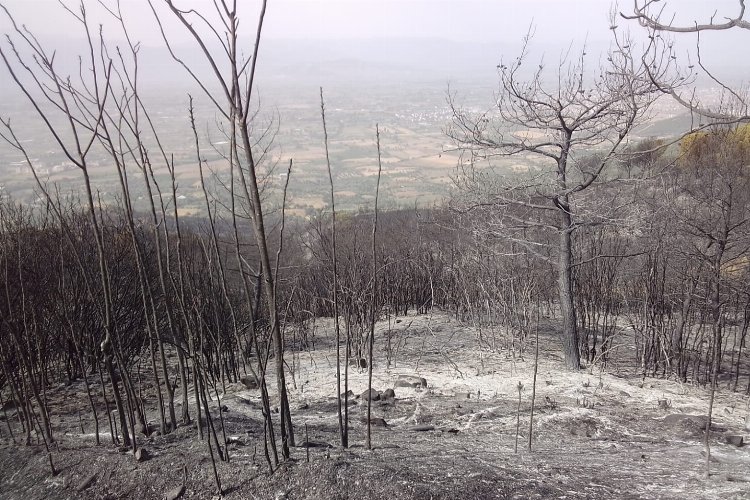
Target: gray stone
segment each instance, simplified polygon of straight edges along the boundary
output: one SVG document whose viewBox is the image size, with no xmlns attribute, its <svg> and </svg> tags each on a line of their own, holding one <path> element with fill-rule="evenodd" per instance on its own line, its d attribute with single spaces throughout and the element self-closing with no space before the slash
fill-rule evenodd
<svg viewBox="0 0 750 500">
<path fill-rule="evenodd" d="M 670 426 L 680 426 L 700 429 L 701 430 L 705 430 L 707 419 L 705 415 L 675 414 L 670 414 L 665 416 L 663 423 Z"/>
<path fill-rule="evenodd" d="M 725 443 L 738 447 L 742 447 L 744 444 L 744 437 L 740 435 L 725 435 L 724 438 Z"/>
<path fill-rule="evenodd" d="M 182 497 L 182 496 L 185 492 L 185 487 L 186 486 L 182 485 L 178 487 L 176 487 L 168 491 L 165 496 L 165 500 L 177 500 Z"/>
<path fill-rule="evenodd" d="M 259 388 L 259 383 L 256 377 L 252 375 L 245 375 L 240 378 L 240 381 L 247 389 L 254 390 Z"/>
<path fill-rule="evenodd" d="M 418 432 L 423 432 L 432 431 L 436 428 L 432 425 L 416 425 L 418 426 L 414 426 L 408 427 L 406 429 L 407 431 Z"/>
<path fill-rule="evenodd" d="M 84 490 L 90 486 L 94 481 L 95 480 L 98 473 L 94 472 L 84 478 L 84 480 L 80 482 L 76 488 L 76 492 L 80 492 Z"/>
<path fill-rule="evenodd" d="M 344 393 L 341 393 L 339 398 L 343 400 L 348 397 L 349 400 L 354 399 L 354 394 L 352 390 L 349 390 Z"/>
<path fill-rule="evenodd" d="M 703 415 L 677 414 L 670 414 L 665 417 L 663 421 L 666 426 L 683 431 L 696 436 L 699 434 L 704 432 L 706 428 L 707 416 Z M 715 420 L 711 422 L 711 432 L 726 432 L 727 428 L 717 425 Z"/>
<path fill-rule="evenodd" d="M 360 396 L 361 399 L 365 401 L 371 400 L 372 401 L 376 401 L 380 400 L 381 394 L 380 392 L 374 389 L 366 389 Z"/>
<path fill-rule="evenodd" d="M 427 382 L 425 378 L 416 376 L 407 375 L 399 376 L 394 385 L 396 387 L 427 388 Z"/>
<path fill-rule="evenodd" d="M 376 417 L 372 417 L 370 420 L 371 426 L 377 427 L 381 427 L 385 428 L 389 426 L 388 425 L 386 421 L 382 418 Z"/>
<path fill-rule="evenodd" d="M 395 396 L 395 392 L 393 389 L 387 388 L 389 389 L 385 389 L 381 395 L 381 399 L 384 400 L 390 400 L 395 399 L 396 395 Z"/>
<path fill-rule="evenodd" d="M 143 462 L 149 459 L 150 458 L 150 454 L 149 453 L 145 448 L 141 447 L 135 453 L 135 458 L 137 462 Z"/>
</svg>

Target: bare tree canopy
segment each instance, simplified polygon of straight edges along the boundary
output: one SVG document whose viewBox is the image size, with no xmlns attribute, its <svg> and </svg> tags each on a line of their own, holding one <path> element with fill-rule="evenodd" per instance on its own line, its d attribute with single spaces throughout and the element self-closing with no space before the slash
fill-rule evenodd
<svg viewBox="0 0 750 500">
<path fill-rule="evenodd" d="M 745 0 L 738 0 L 738 13 L 734 16 L 720 15 L 717 11 L 707 23 L 695 22 L 691 25 L 675 25 L 670 21 L 665 20 L 662 16 L 666 3 L 662 0 L 634 0 L 633 14 L 621 14 L 626 19 L 637 20 L 641 26 L 654 30 L 681 33 L 692 33 L 713 30 L 725 30 L 735 28 L 746 29 L 750 30 L 750 23 L 744 18 L 746 9 Z M 721 22 L 715 22 L 718 15 Z"/>
<path fill-rule="evenodd" d="M 621 12 L 621 17 L 627 20 L 633 20 L 646 30 L 650 39 L 654 40 L 668 34 L 684 35 L 689 34 L 696 34 L 696 63 L 689 62 L 680 68 L 679 87 L 660 79 L 655 75 L 650 75 L 662 92 L 671 95 L 676 101 L 696 115 L 718 122 L 738 122 L 750 119 L 749 104 L 747 89 L 733 85 L 717 74 L 704 62 L 701 52 L 701 34 L 705 32 L 717 32 L 731 30 L 750 30 L 750 22 L 745 19 L 746 9 L 745 0 L 738 0 L 737 11 L 731 14 L 715 11 L 708 20 L 696 20 L 691 24 L 676 24 L 674 13 L 670 16 L 666 10 L 668 2 L 661 0 L 634 0 L 632 12 Z M 697 97 L 694 84 L 698 76 L 703 76 L 721 89 L 721 98 L 718 104 L 706 103 Z M 676 60 L 679 56 L 671 49 L 673 44 L 669 43 L 670 57 Z M 655 47 L 649 46 L 650 51 Z"/>
<path fill-rule="evenodd" d="M 545 67 L 541 63 L 527 81 L 522 72 L 527 64 L 529 35 L 522 54 L 513 61 L 499 65 L 500 85 L 495 107 L 479 115 L 461 110 L 452 100 L 453 122 L 448 134 L 465 156 L 465 168 L 457 177 L 458 187 L 466 196 L 460 209 L 464 211 L 487 210 L 498 215 L 482 218 L 483 231 L 495 232 L 499 238 L 509 238 L 528 252 L 554 264 L 557 269 L 559 298 L 563 317 L 563 340 L 567 366 L 574 369 L 580 366 L 571 274 L 574 261 L 572 242 L 573 232 L 582 227 L 609 223 L 604 205 L 590 206 L 580 194 L 600 181 L 631 131 L 660 93 L 654 81 L 668 79 L 672 64 L 659 41 L 652 41 L 652 45 L 663 50 L 650 52 L 647 60 L 634 52 L 632 39 L 617 36 L 605 62 L 592 79 L 586 64 L 585 50 L 573 61 L 562 59 L 552 77 L 544 75 Z M 522 179 L 517 175 L 497 179 L 482 170 L 496 158 L 517 156 L 534 165 Z M 557 235 L 558 243 L 534 241 L 534 235 L 550 230 Z"/>
</svg>

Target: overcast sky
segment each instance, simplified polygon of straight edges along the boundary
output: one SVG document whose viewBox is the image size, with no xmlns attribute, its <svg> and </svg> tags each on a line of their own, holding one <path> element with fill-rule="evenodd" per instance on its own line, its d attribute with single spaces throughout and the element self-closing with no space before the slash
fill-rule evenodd
<svg viewBox="0 0 750 500">
<path fill-rule="evenodd" d="M 534 24 L 531 58 L 543 57 L 546 62 L 557 60 L 572 45 L 575 52 L 585 42 L 592 58 L 601 57 L 611 39 L 609 16 L 613 6 L 610 0 L 268 0 L 261 54 L 262 78 L 277 77 L 285 81 L 314 81 L 323 85 L 351 77 L 366 81 L 400 82 L 408 78 L 442 81 L 470 78 L 477 82 L 496 80 L 496 64 L 518 54 L 520 40 Z M 65 66 L 65 57 L 72 57 L 72 68 L 77 68 L 76 56 L 83 48 L 70 39 L 81 39 L 82 31 L 72 16 L 64 11 L 57 0 L 0 0 L 14 15 L 18 23 L 25 24 L 48 46 L 58 48 L 57 63 Z M 151 70 L 145 72 L 147 78 L 169 84 L 170 78 L 185 77 L 181 71 L 164 71 L 169 60 L 155 19 L 147 0 L 121 0 L 122 10 L 132 38 L 153 49 L 141 51 L 141 62 Z M 750 59 L 745 55 L 749 40 L 745 29 L 707 34 L 701 40 L 704 60 L 724 78 L 735 83 L 750 80 Z M 675 17 L 677 23 L 707 22 L 715 13 L 717 21 L 738 13 L 738 0 L 666 0 L 665 18 Z M 184 43 L 179 54 L 185 57 L 198 56 L 186 31 L 167 10 L 163 0 L 152 0 L 173 43 Z M 238 0 L 243 41 L 241 47 L 246 55 L 251 49 L 261 0 Z M 96 0 L 86 0 L 92 28 L 103 21 L 105 36 L 109 42 L 123 38 L 119 28 Z M 197 8 L 211 19 L 214 0 L 173 0 L 182 9 Z M 695 50 L 695 36 L 679 36 L 681 51 Z M 630 28 L 643 38 L 644 32 L 636 23 L 618 19 L 619 30 Z M 0 34 L 11 31 L 7 18 L 0 12 Z M 7 87 L 7 74 L 0 69 L 0 85 Z M 620 10 L 632 7 L 632 0 L 622 0 Z M 65 0 L 66 4 L 77 9 L 78 0 Z M 102 0 L 108 5 L 116 5 L 116 0 Z"/>
<path fill-rule="evenodd" d="M 264 34 L 269 38 L 314 38 L 318 39 L 345 38 L 440 38 L 465 41 L 486 42 L 520 38 L 533 20 L 537 30 L 537 37 L 542 40 L 602 39 L 607 37 L 608 29 L 607 17 L 611 7 L 610 0 L 269 0 Z M 51 35 L 68 35 L 76 29 L 69 16 L 62 14 L 57 0 L 0 0 L 24 23 L 34 30 Z M 679 6 L 678 19 L 688 23 L 709 18 L 716 11 L 720 16 L 736 14 L 738 0 L 670 0 L 669 6 Z M 134 36 L 146 44 L 156 44 L 160 41 L 146 0 L 121 0 L 124 12 L 129 21 Z M 211 0 L 175 0 L 177 6 L 211 8 Z M 251 9 L 245 12 L 244 29 L 250 29 L 255 23 L 255 14 Z M 258 6 L 260 1 L 239 0 L 238 5 Z M 100 10 L 94 1 L 87 0 L 91 11 Z M 621 8 L 631 8 L 631 0 L 624 0 Z M 77 1 L 66 0 L 67 5 L 77 5 Z M 104 0 L 113 5 L 115 0 Z M 153 0 L 157 6 L 162 0 Z"/>
</svg>

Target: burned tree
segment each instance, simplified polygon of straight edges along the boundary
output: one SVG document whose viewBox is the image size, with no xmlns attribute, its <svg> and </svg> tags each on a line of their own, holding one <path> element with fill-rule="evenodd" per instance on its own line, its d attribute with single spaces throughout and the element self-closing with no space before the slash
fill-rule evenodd
<svg viewBox="0 0 750 500">
<path fill-rule="evenodd" d="M 700 119 L 696 126 L 709 125 L 700 121 L 738 122 L 750 119 L 749 102 L 747 90 L 731 85 L 728 80 L 711 68 L 710 63 L 704 61 L 701 51 L 701 37 L 711 33 L 742 30 L 750 30 L 750 22 L 746 18 L 746 0 L 737 0 L 737 10 L 729 15 L 711 8 L 711 14 L 709 19 L 675 22 L 675 18 L 680 12 L 676 1 L 672 4 L 658 0 L 633 0 L 632 10 L 620 13 L 623 19 L 637 22 L 646 32 L 652 41 L 671 35 L 674 39 L 667 42 L 671 49 L 673 43 L 690 35 L 695 35 L 695 49 L 680 69 L 684 74 L 677 79 L 681 85 L 675 85 L 675 79 L 670 80 L 646 66 L 650 76 L 661 92 L 665 93 Z M 708 102 L 698 97 L 694 83 L 699 76 L 705 77 L 721 89 L 720 102 Z M 650 44 L 643 58 L 650 58 L 654 56 L 655 44 Z M 677 58 L 673 51 L 670 57 Z"/>
<path fill-rule="evenodd" d="M 460 108 L 452 97 L 453 121 L 448 133 L 463 156 L 456 180 L 458 195 L 455 200 L 455 209 L 474 216 L 474 231 L 485 239 L 507 242 L 508 246 L 499 252 L 528 254 L 553 266 L 557 275 L 557 294 L 562 321 L 562 333 L 566 365 L 573 370 L 579 368 L 580 362 L 572 273 L 576 260 L 573 243 L 574 233 L 581 228 L 618 223 L 615 208 L 625 202 L 616 192 L 610 200 L 594 195 L 602 184 L 612 180 L 607 171 L 625 145 L 627 136 L 659 95 L 651 75 L 667 75 L 670 58 L 639 59 L 632 51 L 632 40 L 617 36 L 605 63 L 596 71 L 586 65 L 585 51 L 574 61 L 564 57 L 555 71 L 548 72 L 542 63 L 527 76 L 529 35 L 520 56 L 511 62 L 499 65 L 500 86 L 494 108 L 482 113 L 473 113 Z M 502 158 L 515 158 L 524 172 L 506 176 L 500 171 Z"/>
<path fill-rule="evenodd" d="M 284 350 L 274 271 L 272 264 L 261 193 L 259 167 L 255 148 L 254 113 L 252 107 L 255 75 L 267 2 L 263 1 L 260 7 L 252 55 L 246 59 L 242 54 L 239 44 L 239 17 L 236 1 L 219 0 L 204 12 L 192 10 L 183 10 L 171 0 L 164 0 L 164 4 L 193 40 L 204 62 L 211 70 L 212 84 L 200 78 L 195 68 L 191 68 L 177 53 L 164 29 L 162 21 L 154 6 L 154 0 L 148 0 L 160 28 L 164 41 L 173 58 L 187 73 L 201 89 L 227 124 L 229 143 L 228 159 L 233 183 L 236 175 L 240 187 L 238 197 L 249 208 L 259 259 L 259 270 L 247 269 L 243 262 L 238 262 L 242 276 L 247 272 L 258 275 L 265 299 L 270 323 L 270 334 L 273 347 L 277 386 L 280 402 L 280 426 L 283 459 L 289 459 L 289 447 L 295 445 L 284 370 Z M 209 22 L 207 16 L 215 16 L 217 24 L 224 27 L 223 35 L 219 36 L 214 25 Z M 220 40 L 221 48 L 214 53 L 208 40 Z M 252 308 L 251 297 L 247 294 L 248 307 Z M 215 84 L 219 91 L 211 90 Z M 239 215 L 233 212 L 232 217 Z"/>
</svg>

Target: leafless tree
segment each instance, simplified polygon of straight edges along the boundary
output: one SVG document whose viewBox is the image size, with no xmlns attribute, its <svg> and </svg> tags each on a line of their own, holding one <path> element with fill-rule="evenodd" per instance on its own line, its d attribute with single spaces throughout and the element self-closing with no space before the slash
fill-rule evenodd
<svg viewBox="0 0 750 500">
<path fill-rule="evenodd" d="M 678 164 L 677 178 L 679 182 L 672 185 L 673 190 L 668 191 L 673 219 L 688 236 L 692 247 L 692 256 L 705 271 L 706 305 L 710 315 L 711 336 L 709 340 L 710 350 L 707 354 L 707 366 L 710 389 L 706 435 L 706 475 L 710 469 L 709 425 L 711 420 L 717 380 L 721 367 L 721 346 L 726 340 L 726 309 L 728 305 L 727 292 L 733 289 L 731 266 L 744 261 L 750 246 L 750 179 L 746 166 L 750 160 L 750 126 L 745 125 L 738 128 L 722 129 L 706 134 L 696 134 L 689 136 L 683 143 L 684 154 Z"/>
<path fill-rule="evenodd" d="M 348 448 L 348 355 L 344 367 L 345 367 L 344 391 L 342 394 L 341 385 L 342 380 L 341 371 L 341 336 L 338 293 L 338 266 L 336 236 L 336 209 L 333 178 L 330 159 L 328 133 L 325 112 L 325 104 L 323 94 L 323 89 L 321 86 L 320 93 L 321 118 L 323 127 L 326 164 L 330 189 L 331 219 L 331 256 L 330 260 L 332 268 L 331 272 L 332 280 L 332 303 L 334 324 L 336 339 L 336 352 L 337 408 L 341 448 Z"/>
<path fill-rule="evenodd" d="M 72 80 L 58 71 L 54 54 L 45 49 L 34 36 L 25 28 L 18 26 L 10 12 L 1 3 L 0 6 L 14 29 L 7 39 L 7 46 L 0 49 L 0 55 L 13 81 L 24 95 L 48 130 L 63 153 L 78 168 L 84 182 L 87 209 L 95 239 L 99 264 L 99 283 L 97 287 L 89 286 L 88 291 L 92 297 L 98 297 L 102 308 L 103 325 L 105 334 L 101 346 L 106 368 L 111 382 L 125 444 L 131 445 L 131 437 L 128 433 L 125 404 L 122 399 L 115 369 L 116 365 L 124 372 L 114 338 L 117 334 L 112 311 L 113 307 L 110 277 L 107 266 L 104 234 L 98 210 L 99 205 L 90 177 L 90 159 L 92 148 L 105 133 L 105 108 L 112 92 L 112 76 L 113 61 L 104 55 L 103 40 L 98 41 L 90 31 L 85 7 L 81 5 L 77 13 L 68 9 L 85 33 L 89 54 L 87 63 L 89 70 L 85 75 L 81 71 L 79 86 L 74 85 Z M 35 174 L 38 187 L 46 196 L 50 203 L 55 204 L 46 188 Z M 20 144 L 8 128 L 10 137 L 9 143 L 19 148 Z M 64 126 L 56 126 L 53 115 L 63 118 Z M 29 167 L 34 171 L 34 166 L 24 152 Z"/>
<path fill-rule="evenodd" d="M 247 60 L 242 55 L 238 44 L 239 36 L 239 18 L 236 1 L 219 0 L 206 10 L 219 19 L 219 24 L 225 28 L 221 37 L 207 18 L 208 12 L 201 13 L 195 10 L 183 10 L 172 0 L 162 1 L 192 38 L 211 71 L 218 92 L 211 91 L 208 82 L 201 79 L 194 69 L 184 62 L 175 51 L 154 6 L 155 0 L 148 0 L 159 26 L 165 43 L 175 61 L 180 64 L 213 104 L 218 112 L 229 125 L 231 171 L 236 172 L 240 183 L 240 193 L 251 212 L 256 244 L 259 252 L 263 289 L 270 318 L 271 336 L 275 353 L 274 359 L 281 413 L 280 426 L 282 441 L 282 454 L 285 459 L 289 458 L 289 447 L 294 445 L 294 435 L 289 406 L 284 368 L 284 350 L 273 270 L 271 261 L 256 160 L 253 144 L 252 104 L 255 75 L 267 2 L 263 0 L 259 13 L 253 53 Z M 213 53 L 208 39 L 221 42 L 221 49 Z"/>
<path fill-rule="evenodd" d="M 655 57 L 645 61 L 635 55 L 630 38 L 617 35 L 605 62 L 597 69 L 588 67 L 585 49 L 575 61 L 564 56 L 555 71 L 547 74 L 544 63 L 532 70 L 529 78 L 525 79 L 530 36 L 526 36 L 521 54 L 515 60 L 499 65 L 500 88 L 493 109 L 482 113 L 472 113 L 460 108 L 452 97 L 453 123 L 447 132 L 463 155 L 456 181 L 459 194 L 455 206 L 460 212 L 477 214 L 475 230 L 489 238 L 511 242 L 527 253 L 555 266 L 566 365 L 573 370 L 579 368 L 578 332 L 574 305 L 572 271 L 575 262 L 573 235 L 579 228 L 616 223 L 613 209 L 624 202 L 617 198 L 604 201 L 588 193 L 596 191 L 598 185 L 608 180 L 608 169 L 616 160 L 634 126 L 643 118 L 658 95 L 652 75 L 666 75 L 670 65 L 669 58 Z M 526 173 L 509 176 L 498 175 L 498 161 L 502 158 L 516 158 L 527 166 Z"/>
<path fill-rule="evenodd" d="M 730 122 L 747 121 L 750 117 L 750 101 L 746 90 L 732 85 L 710 68 L 710 62 L 704 61 L 701 52 L 701 34 L 731 30 L 750 30 L 750 22 L 746 18 L 746 0 L 737 0 L 737 9 L 733 14 L 716 11 L 706 20 L 695 20 L 689 24 L 679 24 L 675 22 L 675 14 L 679 12 L 678 2 L 669 2 L 661 0 L 633 0 L 632 11 L 620 13 L 622 18 L 638 22 L 652 40 L 668 35 L 683 37 L 691 34 L 695 35 L 696 52 L 694 56 L 696 60 L 688 62 L 679 69 L 684 74 L 679 78 L 681 85 L 677 85 L 647 68 L 652 79 L 660 91 L 670 95 L 679 103 L 693 113 L 711 121 Z M 694 82 L 700 71 L 712 83 L 721 88 L 721 100 L 717 102 L 706 102 L 699 97 L 694 86 L 684 84 Z M 656 48 L 657 44 L 650 44 L 644 58 L 654 57 L 648 53 Z M 677 58 L 673 51 L 670 57 Z M 671 48 L 673 42 L 668 42 Z"/>
<path fill-rule="evenodd" d="M 365 446 L 368 450 L 372 448 L 371 431 L 372 393 L 373 353 L 374 347 L 375 325 L 379 311 L 378 304 L 379 300 L 378 293 L 378 275 L 377 242 L 378 218 L 378 206 L 382 168 L 381 154 L 380 133 L 378 125 L 376 123 L 376 142 L 378 162 L 378 167 L 374 203 L 374 207 L 371 242 L 371 261 L 372 270 L 371 281 L 371 292 L 369 318 L 368 366 L 367 430 Z"/>
</svg>

